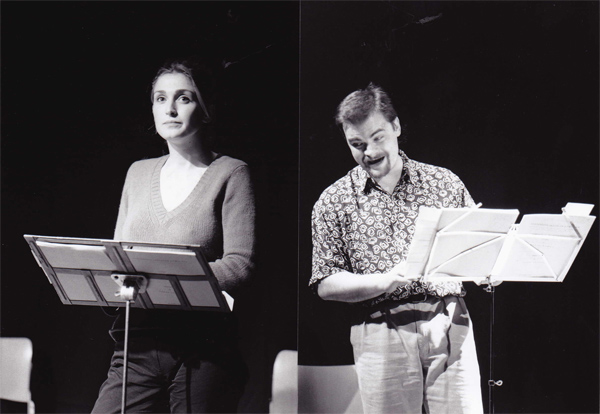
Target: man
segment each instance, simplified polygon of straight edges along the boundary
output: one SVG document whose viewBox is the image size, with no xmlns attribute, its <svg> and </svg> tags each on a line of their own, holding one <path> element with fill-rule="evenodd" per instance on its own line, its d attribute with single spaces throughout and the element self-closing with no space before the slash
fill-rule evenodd
<svg viewBox="0 0 600 414">
<path fill-rule="evenodd" d="M 353 157 L 358 165 L 324 191 L 314 207 L 312 218 L 313 242 L 313 272 L 310 284 L 322 299 L 356 303 L 361 307 L 361 316 L 351 329 L 351 339 L 364 409 L 368 413 L 421 413 L 423 409 L 429 413 L 483 413 L 479 371 L 471 323 L 463 298 L 465 291 L 460 282 L 421 282 L 403 277 L 404 267 L 420 206 L 461 208 L 474 205 L 471 196 L 459 178 L 449 170 L 411 160 L 398 147 L 401 126 L 390 99 L 380 87 L 371 84 L 365 89 L 356 91 L 347 96 L 338 107 L 336 121 L 341 126 Z"/>
</svg>

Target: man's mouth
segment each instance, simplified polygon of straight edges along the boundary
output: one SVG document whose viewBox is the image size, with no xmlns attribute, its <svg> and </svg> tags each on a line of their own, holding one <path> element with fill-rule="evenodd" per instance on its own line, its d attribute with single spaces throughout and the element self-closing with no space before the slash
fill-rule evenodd
<svg viewBox="0 0 600 414">
<path fill-rule="evenodd" d="M 367 160 L 365 160 L 365 164 L 370 167 L 374 167 L 380 164 L 381 164 L 385 157 L 383 156 L 378 158 Z"/>
</svg>

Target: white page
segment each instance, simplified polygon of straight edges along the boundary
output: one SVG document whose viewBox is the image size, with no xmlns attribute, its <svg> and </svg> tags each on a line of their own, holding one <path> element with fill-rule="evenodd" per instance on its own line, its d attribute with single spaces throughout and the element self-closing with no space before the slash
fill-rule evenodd
<svg viewBox="0 0 600 414">
<path fill-rule="evenodd" d="M 486 243 L 468 250 L 462 254 L 458 255 L 447 261 L 437 269 L 432 274 L 427 276 L 427 280 L 435 281 L 437 277 L 451 276 L 465 280 L 478 280 L 486 277 L 490 275 L 496 261 L 503 245 L 504 237 L 499 237 Z"/>
<path fill-rule="evenodd" d="M 59 268 L 97 270 L 116 271 L 118 268 L 109 257 L 104 246 L 55 243 L 41 241 L 37 241 L 37 245 L 40 249 L 52 267 Z"/>
<path fill-rule="evenodd" d="M 531 214 L 529 215 L 524 215 L 518 227 L 517 233 L 521 235 L 524 234 L 541 235 L 567 237 L 578 238 L 577 232 L 573 228 L 567 217 L 561 214 Z"/>
<path fill-rule="evenodd" d="M 433 269 L 453 258 L 461 253 L 490 241 L 503 236 L 496 233 L 474 232 L 446 232 L 444 233 L 439 233 L 431 254 L 428 265 L 429 269 Z"/>
<path fill-rule="evenodd" d="M 492 209 L 470 208 L 462 209 L 444 209 L 439 223 L 439 228 L 445 232 L 452 231 L 478 231 L 500 233 L 507 233 L 515 222 L 520 212 L 514 209 L 508 210 Z"/>
<path fill-rule="evenodd" d="M 407 268 L 406 272 L 407 276 L 412 277 L 424 274 L 426 262 L 427 262 L 438 227 L 438 222 L 441 215 L 441 209 L 428 208 L 420 207 L 419 214 L 416 224 L 416 229 L 412 239 L 409 252 L 407 258 Z"/>
<path fill-rule="evenodd" d="M 533 281 L 538 280 L 555 281 L 557 276 L 544 256 L 532 246 L 518 238 L 516 238 L 508 254 L 508 257 L 504 267 L 495 278 L 496 280 L 511 281 Z"/>
<path fill-rule="evenodd" d="M 520 239 L 529 244 L 541 253 L 545 257 L 556 276 L 561 274 L 567 265 L 573 253 L 579 242 L 578 239 L 571 238 L 525 235 L 520 235 Z"/>
<path fill-rule="evenodd" d="M 577 203 L 569 202 L 564 208 L 565 213 L 571 216 L 588 216 L 591 212 L 594 206 L 593 204 Z"/>
</svg>

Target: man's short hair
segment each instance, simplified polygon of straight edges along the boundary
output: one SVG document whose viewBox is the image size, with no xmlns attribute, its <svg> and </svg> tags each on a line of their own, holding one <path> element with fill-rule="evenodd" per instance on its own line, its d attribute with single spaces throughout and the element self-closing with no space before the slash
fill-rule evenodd
<svg viewBox="0 0 600 414">
<path fill-rule="evenodd" d="M 359 89 L 349 94 L 338 106 L 336 116 L 336 123 L 340 126 L 345 123 L 349 123 L 354 125 L 359 124 L 366 120 L 371 114 L 377 111 L 381 112 L 387 121 L 391 122 L 398 116 L 387 93 L 379 86 L 370 83 L 365 89 Z"/>
</svg>

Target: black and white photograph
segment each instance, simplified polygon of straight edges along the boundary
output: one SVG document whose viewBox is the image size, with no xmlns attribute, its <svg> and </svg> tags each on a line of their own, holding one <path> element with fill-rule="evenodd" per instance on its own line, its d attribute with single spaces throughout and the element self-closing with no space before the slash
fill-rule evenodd
<svg viewBox="0 0 600 414">
<path fill-rule="evenodd" d="M 274 2 L 2 2 L 2 337 L 27 337 L 34 347 L 30 394 L 38 413 L 121 412 L 121 394 L 125 307 L 65 305 L 37 263 L 23 235 L 152 242 L 167 244 L 199 245 L 221 288 L 235 299 L 232 313 L 131 308 L 126 412 L 268 412 L 273 361 L 281 349 L 296 349 L 298 96 L 298 3 Z M 2 412 L 21 411 L 23 403 L 3 400 Z M 108 291 L 119 292 L 116 282 Z"/>
<path fill-rule="evenodd" d="M 596 413 L 600 411 L 599 194 L 600 159 L 599 8 L 598 1 L 276 1 L 1 1 L 1 129 L 0 413 L 426 413 L 430 414 L 513 413 Z"/>
<path fill-rule="evenodd" d="M 299 370 L 301 412 L 369 412 L 422 412 L 441 413 L 478 412 L 516 413 L 586 413 L 598 411 L 598 222 L 594 223 L 562 283 L 519 281 L 506 281 L 495 287 L 492 315 L 492 295 L 472 281 L 463 281 L 465 306 L 460 321 L 470 320 L 479 368 L 481 396 L 473 380 L 472 344 L 465 351 L 462 330 L 449 328 L 445 343 L 435 323 L 440 317 L 435 296 L 446 296 L 442 314 L 452 319 L 448 298 L 463 294 L 455 286 L 415 288 L 411 284 L 390 294 L 363 281 L 366 276 L 389 273 L 408 250 L 403 238 L 413 239 L 410 209 L 433 198 L 442 206 L 453 207 L 481 203 L 479 209 L 516 210 L 522 227 L 524 215 L 560 215 L 567 203 L 594 204 L 590 214 L 598 216 L 598 2 L 467 2 L 301 2 L 300 139 Z M 402 178 L 386 183 L 397 136 L 404 166 Z M 302 383 L 318 382 L 318 398 L 304 398 Z M 431 172 L 450 188 L 426 190 Z M 392 117 L 380 90 L 386 93 L 397 115 L 397 125 Z M 401 315 L 419 311 L 423 319 L 409 322 Z M 380 186 L 369 187 L 365 172 Z M 340 275 L 345 276 L 341 283 L 326 285 Z M 466 371 L 452 374 L 453 363 Z M 371 110 L 385 118 L 363 116 Z M 465 188 L 473 201 L 465 199 Z M 347 379 L 356 371 L 358 378 Z"/>
</svg>

